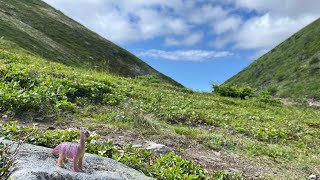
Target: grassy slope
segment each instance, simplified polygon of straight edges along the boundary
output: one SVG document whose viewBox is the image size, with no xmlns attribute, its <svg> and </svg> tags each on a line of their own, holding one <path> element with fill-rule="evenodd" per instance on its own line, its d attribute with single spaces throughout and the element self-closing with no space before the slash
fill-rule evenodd
<svg viewBox="0 0 320 180">
<path fill-rule="evenodd" d="M 242 84 L 247 83 L 254 87 L 274 87 L 278 89 L 277 94 L 284 97 L 313 98 L 320 98 L 320 81 L 319 77 L 320 73 L 320 18 L 292 36 L 264 55 L 233 77 L 225 82 L 225 84 Z"/>
<path fill-rule="evenodd" d="M 0 40 L 0 56 L 1 78 L 13 76 L 5 73 L 7 68 L 17 67 L 22 72 L 30 72 L 33 78 L 37 78 L 38 84 L 42 82 L 56 82 L 63 81 L 80 82 L 84 80 L 97 83 L 107 83 L 115 94 L 121 94 L 120 103 L 111 105 L 88 101 L 81 99 L 76 102 L 76 107 L 71 111 L 63 109 L 57 111 L 57 116 L 45 116 L 46 112 L 37 113 L 43 115 L 44 121 L 53 120 L 57 123 L 67 126 L 87 126 L 93 129 L 97 129 L 102 134 L 116 133 L 110 130 L 110 127 L 117 127 L 117 132 L 122 131 L 135 135 L 142 135 L 144 139 L 157 139 L 168 138 L 173 139 L 172 143 L 178 146 L 181 139 L 187 139 L 203 145 L 207 148 L 223 152 L 236 154 L 243 159 L 250 160 L 251 165 L 247 167 L 228 166 L 238 168 L 246 175 L 248 169 L 256 166 L 261 167 L 268 167 L 268 170 L 259 172 L 261 177 L 284 179 L 290 177 L 294 179 L 306 177 L 310 174 L 319 172 L 320 151 L 318 147 L 320 140 L 319 122 L 320 110 L 306 107 L 297 107 L 281 105 L 276 106 L 264 103 L 255 98 L 244 100 L 222 97 L 213 94 L 192 92 L 186 89 L 160 83 L 156 79 L 147 77 L 131 78 L 125 78 L 92 71 L 69 67 L 42 59 L 28 54 L 13 44 Z M 34 113 L 24 112 L 6 111 L 6 107 L 1 107 L 2 114 L 9 114 L 9 117 L 15 119 L 14 113 L 27 114 L 22 116 L 24 121 L 40 119 Z M 25 97 L 24 91 L 33 91 L 33 82 L 32 87 L 25 89 L 21 92 L 24 96 L 17 95 L 14 99 L 9 99 L 13 105 L 16 101 L 24 103 L 20 99 Z M 65 119 L 76 119 L 78 120 L 69 122 Z M 19 82 L 20 75 L 14 80 Z M 185 150 L 177 149 L 183 154 Z M 8 90 L 1 89 L 1 93 Z M 41 108 L 36 111 L 45 111 Z M 31 92 L 30 96 L 35 94 Z M 216 166 L 215 170 L 220 168 Z"/>
<path fill-rule="evenodd" d="M 0 0 L 0 36 L 12 41 L 33 53 L 45 58 L 68 65 L 79 67 L 97 69 L 106 72 L 117 74 L 124 76 L 133 76 L 151 74 L 161 78 L 165 81 L 179 86 L 174 80 L 158 72 L 132 54 L 89 30 L 80 24 L 62 14 L 61 12 L 54 9 L 42 1 L 36 0 Z"/>
</svg>

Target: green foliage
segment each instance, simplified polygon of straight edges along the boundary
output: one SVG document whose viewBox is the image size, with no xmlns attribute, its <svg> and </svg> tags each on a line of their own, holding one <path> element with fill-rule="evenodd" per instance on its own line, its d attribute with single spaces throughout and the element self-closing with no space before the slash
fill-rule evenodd
<svg viewBox="0 0 320 180">
<path fill-rule="evenodd" d="M 273 145 L 265 145 L 253 144 L 249 144 L 247 148 L 249 154 L 256 156 L 258 155 L 260 156 L 262 155 L 270 157 L 277 161 L 285 160 L 289 160 L 293 158 L 293 153 L 288 150 L 284 147 L 281 147 Z"/>
<path fill-rule="evenodd" d="M 121 90 L 111 83 L 107 81 L 97 81 L 93 80 L 89 77 L 75 79 L 71 77 L 66 80 L 64 76 L 60 76 L 51 72 L 39 70 L 35 71 L 21 64 L 14 64 L 21 62 L 20 58 L 0 49 L 0 54 L 3 54 L 3 64 L 0 64 L 0 110 L 3 112 L 10 111 L 18 115 L 27 112 L 41 113 L 43 114 L 64 111 L 71 111 L 76 109 L 76 102 L 80 102 L 79 99 L 84 99 L 90 103 L 98 103 L 110 105 L 117 105 L 125 96 Z"/>
<path fill-rule="evenodd" d="M 112 158 L 144 173 L 147 175 L 161 179 L 205 179 L 210 175 L 199 165 L 194 164 L 192 161 L 185 160 L 180 156 L 171 153 L 167 155 L 160 156 L 153 154 L 149 150 L 133 148 L 131 144 L 124 147 L 115 146 L 111 140 L 103 141 L 96 141 L 100 138 L 95 132 L 91 132 L 89 137 L 86 140 L 86 152 L 93 153 L 102 156 Z M 11 122 L 1 125 L 0 134 L 2 135 L 7 139 L 13 140 L 21 137 L 27 133 L 35 130 L 37 133 L 27 139 L 27 142 L 33 144 L 52 148 L 63 142 L 77 142 L 79 138 L 79 130 L 70 128 L 66 130 L 48 130 L 42 131 L 35 127 L 33 128 L 24 128 L 20 126 L 15 122 Z M 0 160 L 1 158 L 2 149 L 0 150 Z M 0 171 L 2 166 L 0 161 Z"/>
<path fill-rule="evenodd" d="M 267 91 L 265 90 L 261 90 L 263 91 L 260 91 L 257 97 L 258 101 L 268 104 L 273 105 L 278 105 L 282 104 L 280 100 L 276 98 L 273 98 L 271 94 Z"/>
<path fill-rule="evenodd" d="M 309 65 L 312 65 L 320 62 L 320 61 L 319 57 L 316 56 L 312 57 L 313 58 L 309 61 Z"/>
<path fill-rule="evenodd" d="M 207 146 L 211 148 L 211 149 L 218 150 L 236 150 L 237 146 L 236 143 L 229 140 L 222 136 L 211 134 L 213 135 L 208 136 L 205 141 Z"/>
<path fill-rule="evenodd" d="M 169 153 L 169 154 L 161 156 L 160 157 L 155 163 L 154 173 L 156 174 L 158 178 L 163 179 L 186 179 L 191 180 L 206 179 L 206 172 L 200 165 L 196 165 L 191 161 L 187 161 L 178 156 L 173 153 Z"/>
<path fill-rule="evenodd" d="M 281 103 L 279 99 L 273 98 L 271 94 L 274 94 L 276 91 L 276 89 L 271 87 L 266 90 L 263 90 L 256 94 L 254 93 L 254 89 L 248 85 L 241 86 L 241 87 L 237 85 L 227 85 L 223 84 L 221 85 L 217 85 L 213 84 L 213 93 L 216 93 L 222 96 L 230 97 L 235 98 L 247 99 L 251 97 L 255 97 L 255 99 L 259 102 L 260 102 L 272 105 L 280 105 Z"/>
<path fill-rule="evenodd" d="M 44 117 L 54 114 L 59 118 L 55 123 L 64 122 L 68 124 L 69 120 L 76 124 L 84 124 L 104 133 L 111 132 L 106 126 L 145 136 L 152 135 L 159 137 L 188 139 L 215 150 L 231 152 L 242 157 L 260 163 L 261 159 L 269 165 L 276 165 L 277 172 L 290 174 L 288 167 L 302 177 L 311 171 L 301 170 L 300 167 L 307 167 L 312 170 L 320 160 L 320 152 L 317 147 L 320 142 L 318 128 L 320 113 L 318 109 L 304 106 L 293 106 L 281 105 L 278 100 L 271 96 L 271 90 L 256 93 L 252 96 L 244 96 L 245 100 L 221 96 L 214 93 L 201 93 L 159 82 L 156 78 L 148 76 L 137 78 L 125 78 L 104 73 L 77 68 L 70 67 L 42 59 L 29 54 L 22 50 L 17 51 L 13 44 L 5 45 L 10 51 L 2 50 L 0 41 L 0 82 L 2 102 L 0 116 L 4 119 L 16 119 L 12 114 L 19 114 L 18 118 L 27 121 L 29 117 L 34 118 L 38 116 Z M 136 149 L 130 146 L 122 147 L 115 146 L 111 141 L 98 141 L 95 135 L 87 144 L 87 151 L 106 157 L 110 157 L 136 168 L 148 175 L 158 177 L 157 173 L 164 173 L 155 168 L 155 164 L 160 157 L 144 150 Z M 42 131 L 27 140 L 31 143 L 53 147 L 61 141 L 77 141 L 79 134 L 76 130 L 68 130 Z M 31 131 L 13 123 L 7 123 L 2 125 L 1 135 L 8 139 L 13 139 Z M 266 82 L 266 89 L 274 88 L 273 92 L 277 93 L 290 85 L 280 87 Z M 179 167 L 172 167 L 173 176 L 179 176 L 175 172 L 183 168 Z M 192 178 L 194 174 L 190 171 L 186 177 Z M 312 87 L 317 90 L 318 83 Z M 171 163 L 161 161 L 162 165 Z M 28 117 L 22 116 L 25 112 Z M 221 176 L 227 176 L 223 172 Z M 184 162 L 179 164 L 189 164 Z"/>
<path fill-rule="evenodd" d="M 17 139 L 17 142 L 7 143 L 0 142 L 0 179 L 7 179 L 12 169 L 10 169 L 15 163 L 17 159 L 17 155 L 25 141 L 25 139 Z"/>
<path fill-rule="evenodd" d="M 241 86 L 241 87 L 237 85 L 219 85 L 213 84 L 213 92 L 218 94 L 222 96 L 230 97 L 234 97 L 244 99 L 248 97 L 250 97 L 254 95 L 254 89 L 252 88 L 248 85 Z"/>
<path fill-rule="evenodd" d="M 12 145 L 2 144 L 4 143 L 0 142 L 0 179 L 6 179 L 9 173 L 9 168 L 13 166 L 16 159 L 15 159 L 10 151 L 12 147 Z"/>
<path fill-rule="evenodd" d="M 219 171 L 215 173 L 214 172 L 213 179 L 220 180 L 228 180 L 232 179 L 237 180 L 242 180 L 244 179 L 241 174 L 238 173 L 234 174 L 231 173 L 226 171 Z"/>
</svg>

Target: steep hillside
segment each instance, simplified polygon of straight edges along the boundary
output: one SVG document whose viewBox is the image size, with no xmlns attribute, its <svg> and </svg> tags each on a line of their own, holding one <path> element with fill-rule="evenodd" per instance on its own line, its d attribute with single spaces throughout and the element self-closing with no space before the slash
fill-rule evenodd
<svg viewBox="0 0 320 180">
<path fill-rule="evenodd" d="M 278 91 L 275 93 L 283 97 L 314 98 L 320 98 L 320 29 L 320 18 L 298 32 L 258 59 L 235 76 L 225 82 L 225 84 L 248 84 L 259 89 L 264 88 L 270 88 Z"/>
<path fill-rule="evenodd" d="M 288 106 L 268 101 L 263 97 L 254 97 L 246 99 L 222 97 L 215 94 L 194 92 L 187 89 L 159 82 L 158 79 L 147 76 L 142 76 L 134 78 L 127 78 L 80 68 L 72 67 L 50 61 L 33 55 L 14 44 L 0 39 L 0 136 L 9 139 L 13 139 L 32 131 L 37 123 L 41 130 L 34 134 L 27 142 L 42 146 L 53 147 L 63 141 L 78 141 L 78 131 L 70 128 L 86 127 L 95 132 L 87 142 L 87 152 L 113 158 L 150 176 L 160 179 L 286 179 L 305 179 L 311 174 L 319 174 L 320 149 L 318 147 L 320 140 L 319 121 L 320 111 L 314 108 L 299 106 Z M 146 141 L 150 141 L 163 144 L 171 148 L 176 153 L 163 156 L 159 156 L 143 149 L 136 149 L 127 144 L 133 144 L 137 147 L 142 147 Z M 10 121 L 20 121 L 20 125 Z M 98 140 L 97 134 L 102 135 Z M 22 125 L 30 128 L 24 129 Z"/>
<path fill-rule="evenodd" d="M 179 86 L 174 80 L 158 72 L 136 57 L 132 54 L 84 27 L 82 25 L 67 17 L 44 2 L 39 0 L 0 0 L 0 38 L 12 41 L 24 48 L 35 54 L 48 59 L 68 65 L 94 69 L 124 76 L 151 75 L 159 77 L 165 81 Z"/>
</svg>

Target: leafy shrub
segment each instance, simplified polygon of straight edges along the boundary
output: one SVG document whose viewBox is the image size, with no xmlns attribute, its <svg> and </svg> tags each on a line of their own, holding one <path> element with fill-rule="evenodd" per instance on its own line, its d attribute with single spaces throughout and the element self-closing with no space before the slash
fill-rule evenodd
<svg viewBox="0 0 320 180">
<path fill-rule="evenodd" d="M 313 56 L 309 62 L 309 65 L 312 65 L 317 63 L 320 62 L 320 59 L 316 56 L 314 56 L 314 58 Z"/>
<path fill-rule="evenodd" d="M 266 90 L 269 94 L 273 96 L 274 94 L 275 96 L 278 90 L 277 87 L 273 86 L 268 86 L 266 89 Z"/>
<path fill-rule="evenodd" d="M 235 174 L 225 171 L 217 171 L 219 172 L 215 172 L 213 175 L 213 179 L 220 180 L 229 180 L 233 179 L 236 180 L 240 180 L 244 179 L 242 175 L 239 173 L 235 173 Z"/>
<path fill-rule="evenodd" d="M 105 104 L 114 105 L 118 104 L 122 98 L 122 93 L 116 90 L 113 85 L 107 82 L 99 82 L 91 80 L 84 80 L 80 79 L 79 81 L 78 79 L 73 81 L 69 80 L 62 80 L 62 84 L 66 86 L 74 89 L 74 91 L 72 92 L 67 93 L 66 95 L 71 102 L 74 102 L 76 98 L 86 98 L 93 103 L 101 103 Z"/>
<path fill-rule="evenodd" d="M 80 79 L 72 80 L 60 79 L 51 75 L 40 73 L 42 72 L 35 72 L 23 66 L 13 66 L 10 64 L 5 64 L 0 67 L 0 111 L 10 111 L 17 115 L 29 112 L 38 113 L 43 113 L 65 111 L 73 111 L 76 107 L 76 101 L 80 98 L 87 99 L 88 102 L 93 103 L 98 103 L 110 105 L 117 105 L 125 96 L 123 92 L 110 83 L 105 81 L 96 81 L 88 79 Z"/>
<path fill-rule="evenodd" d="M 213 92 L 218 94 L 222 96 L 231 97 L 239 98 L 244 99 L 247 97 L 250 97 L 254 95 L 254 89 L 252 88 L 248 85 L 240 86 L 242 87 L 235 85 L 219 85 L 213 84 Z"/>
<path fill-rule="evenodd" d="M 140 81 L 138 82 L 143 82 L 144 85 L 151 84 L 156 84 L 161 83 L 161 79 L 153 75 L 145 75 L 143 76 L 139 76 L 135 78 L 138 80 Z"/>
<path fill-rule="evenodd" d="M 206 171 L 199 165 L 195 165 L 192 161 L 188 161 L 183 159 L 179 156 L 178 156 L 173 153 L 169 153 L 169 154 L 161 156 L 162 157 L 158 158 L 154 165 L 155 174 L 156 174 L 158 178 L 163 179 L 188 179 L 192 180 L 192 179 L 196 180 L 201 179 L 205 179 L 206 175 Z"/>
<path fill-rule="evenodd" d="M 257 97 L 257 99 L 260 103 L 261 102 L 272 105 L 278 105 L 282 104 L 280 100 L 276 98 L 273 98 L 271 94 L 267 91 L 265 90 L 261 90 L 263 91 L 260 91 Z"/>
</svg>

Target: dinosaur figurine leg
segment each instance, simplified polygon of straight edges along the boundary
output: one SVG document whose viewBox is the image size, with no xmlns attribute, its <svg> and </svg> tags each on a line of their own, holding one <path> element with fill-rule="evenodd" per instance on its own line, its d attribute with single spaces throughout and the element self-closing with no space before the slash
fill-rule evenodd
<svg viewBox="0 0 320 180">
<path fill-rule="evenodd" d="M 78 166 L 79 158 L 80 157 L 75 156 L 73 159 L 73 170 L 76 172 L 80 172 L 81 171 Z"/>
<path fill-rule="evenodd" d="M 62 168 L 64 167 L 64 164 L 63 163 L 66 158 L 63 156 L 61 155 L 60 154 L 57 162 L 57 165 Z"/>
<path fill-rule="evenodd" d="M 82 170 L 83 162 L 83 156 L 79 158 L 78 165 L 79 169 Z"/>
</svg>

